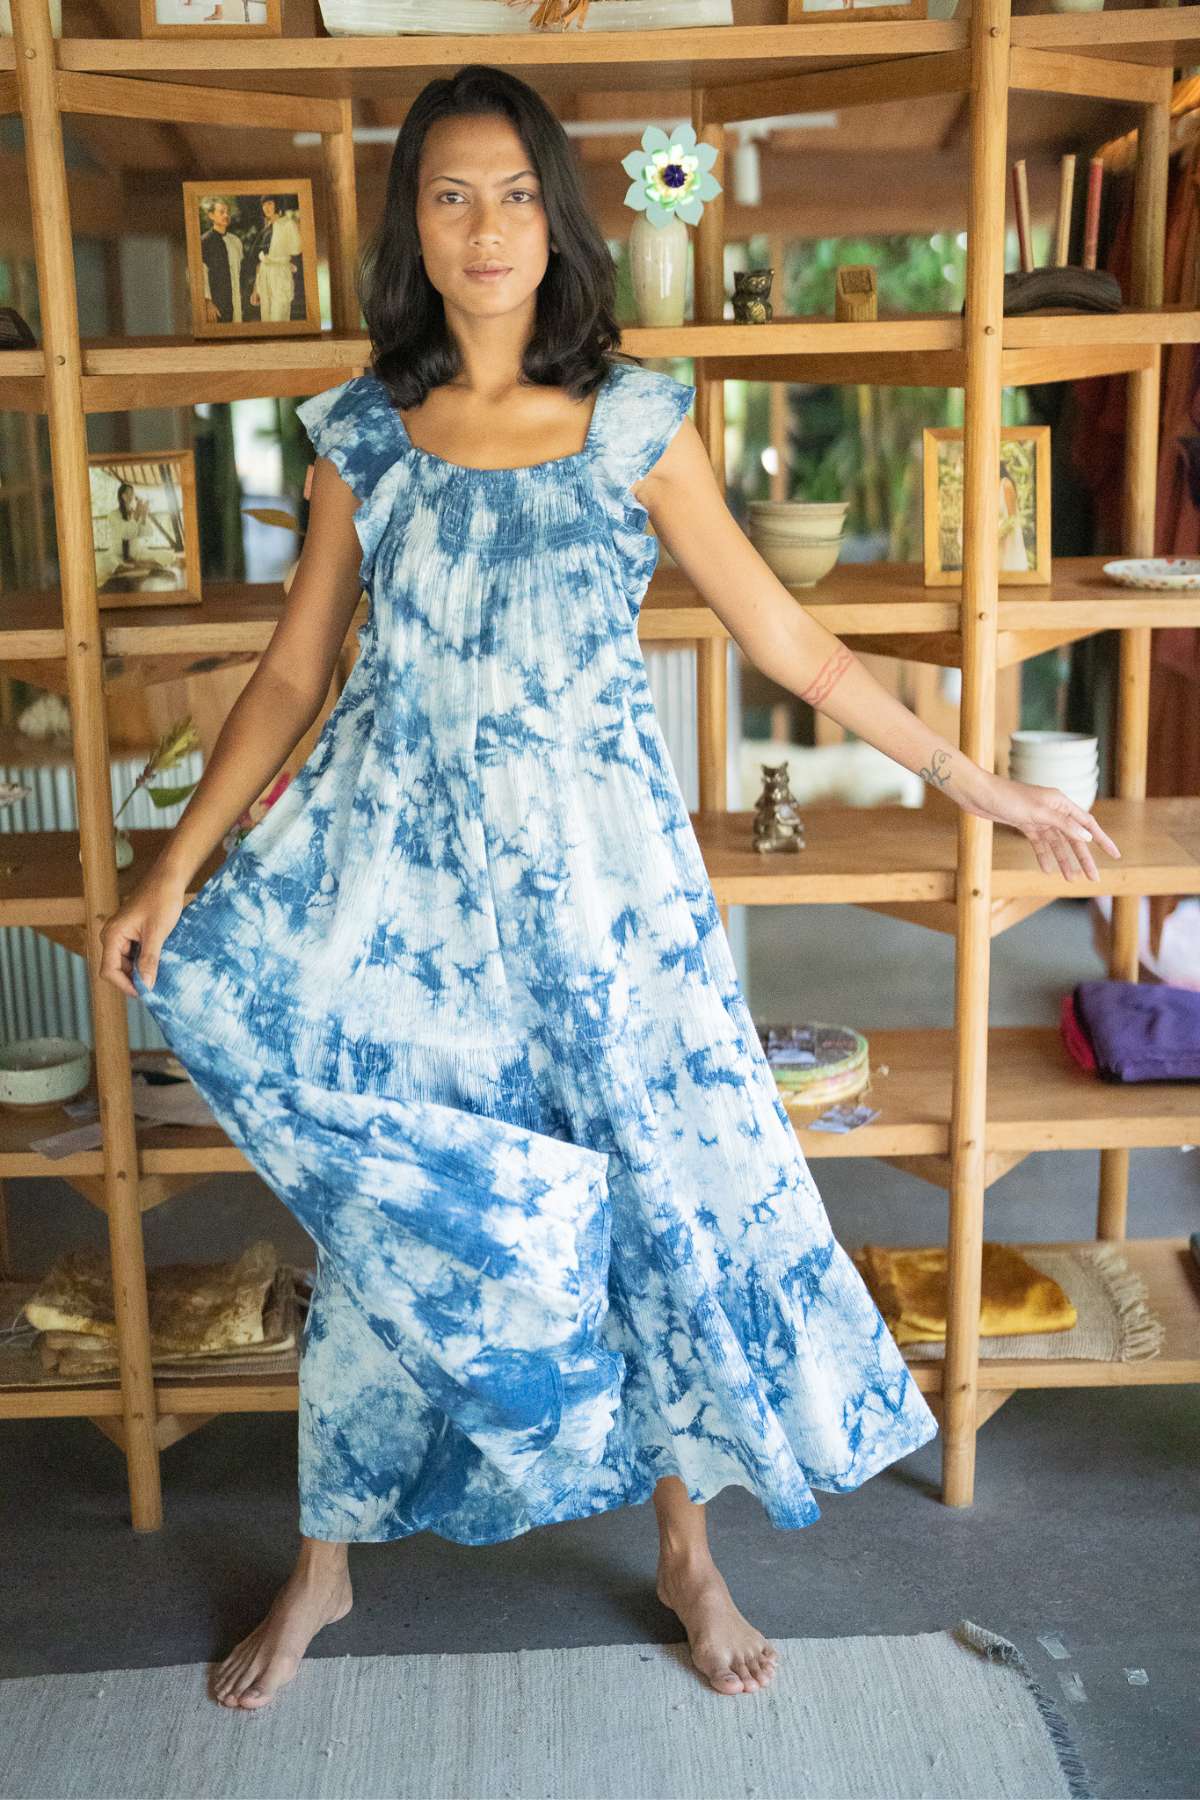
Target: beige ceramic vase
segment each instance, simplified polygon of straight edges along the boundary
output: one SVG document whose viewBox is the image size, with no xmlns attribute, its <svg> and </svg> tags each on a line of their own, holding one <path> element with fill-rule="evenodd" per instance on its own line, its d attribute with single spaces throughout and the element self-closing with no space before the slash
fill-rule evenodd
<svg viewBox="0 0 1200 1800">
<path fill-rule="evenodd" d="M 661 226 L 654 225 L 643 212 L 633 218 L 629 236 L 629 251 L 632 283 L 638 323 L 645 326 L 677 326 L 684 322 L 690 229 L 677 216 Z"/>
</svg>

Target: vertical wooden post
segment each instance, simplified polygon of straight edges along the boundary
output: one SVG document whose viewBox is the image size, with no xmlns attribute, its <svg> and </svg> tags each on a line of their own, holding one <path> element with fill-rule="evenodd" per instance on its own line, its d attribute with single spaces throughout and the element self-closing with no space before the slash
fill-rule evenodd
<svg viewBox="0 0 1200 1800">
<path fill-rule="evenodd" d="M 1132 240 L 1132 305 L 1149 308 L 1162 305 L 1170 141 L 1171 70 L 1162 70 L 1162 99 L 1140 110 Z M 1154 555 L 1162 351 L 1156 345 L 1151 366 L 1129 375 L 1124 473 L 1124 552 L 1132 557 Z M 1114 791 L 1120 798 L 1145 798 L 1152 632 L 1148 627 L 1121 631 L 1116 704 Z M 1097 1238 L 1120 1239 L 1126 1237 L 1130 1152 L 1126 1147 L 1101 1150 L 1097 1221 Z M 1115 979 L 1137 980 L 1140 895 L 1113 897 L 1108 973 Z"/>
<path fill-rule="evenodd" d="M 338 102 L 342 116 L 339 130 L 322 135 L 322 147 L 328 205 L 331 323 L 334 332 L 353 335 L 359 328 L 359 308 L 355 284 L 358 249 L 358 228 L 353 135 L 353 102 L 348 96 Z"/>
<path fill-rule="evenodd" d="M 723 810 L 727 806 L 728 640 L 708 638 L 696 642 L 697 677 L 699 809 Z M 705 90 L 693 90 L 693 123 L 698 143 L 711 143 L 718 152 L 712 171 L 723 191 L 706 203 L 695 234 L 693 276 L 694 312 L 696 321 L 719 322 L 724 315 L 724 206 L 725 126 L 706 121 Z M 696 421 L 707 448 L 718 483 L 724 488 L 724 384 L 710 377 L 702 363 L 696 369 Z M 728 925 L 727 908 L 720 908 L 724 924 Z"/>
<path fill-rule="evenodd" d="M 970 179 L 965 336 L 966 366 L 963 523 L 964 563 L 961 614 L 963 672 L 959 740 L 962 753 L 987 769 L 994 767 L 995 671 L 998 591 L 998 506 L 1003 326 L 1003 281 L 1010 18 L 1010 0 L 975 0 L 971 22 Z M 983 1224 L 986 1183 L 987 1038 L 990 975 L 992 823 L 960 810 L 957 819 L 955 1061 L 950 1142 L 947 1333 L 942 1395 L 943 1499 L 949 1505 L 970 1505 L 973 1496 Z"/>
<path fill-rule="evenodd" d="M 104 1197 L 108 1220 L 132 1523 L 135 1531 L 157 1530 L 162 1522 L 159 1460 L 155 1438 L 156 1400 L 153 1386 L 125 996 L 98 975 L 101 925 L 118 908 L 118 897 L 98 607 L 95 585 L 77 306 L 68 194 L 49 14 L 41 0 L 13 0 L 15 59 L 20 94 L 41 306 L 46 395 L 55 499 L 68 692 L 76 768 L 87 952 L 91 985 L 96 1067 L 104 1148 Z"/>
</svg>

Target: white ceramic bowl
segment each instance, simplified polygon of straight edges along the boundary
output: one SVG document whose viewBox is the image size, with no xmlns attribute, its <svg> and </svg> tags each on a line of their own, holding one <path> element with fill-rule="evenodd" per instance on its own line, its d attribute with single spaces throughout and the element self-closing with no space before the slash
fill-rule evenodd
<svg viewBox="0 0 1200 1800">
<path fill-rule="evenodd" d="M 839 537 L 824 541 L 785 544 L 761 544 L 757 546 L 765 562 L 786 586 L 812 587 L 836 565 L 843 540 Z"/>
<path fill-rule="evenodd" d="M 1059 731 L 1018 729 L 1009 734 L 1011 747 L 1024 750 L 1049 749 L 1059 754 L 1098 749 L 1098 738 L 1094 735 Z"/>
<path fill-rule="evenodd" d="M 1030 765 L 1009 761 L 1009 774 L 1014 778 L 1036 784 L 1066 787 L 1072 784 L 1079 785 L 1099 780 L 1099 770 L 1096 765 L 1078 769 L 1066 770 L 1049 765 Z"/>
<path fill-rule="evenodd" d="M 1009 757 L 1009 769 L 1031 780 L 1053 779 L 1059 781 L 1086 780 L 1098 775 L 1099 765 L 1097 761 L 1064 764 L 1053 759 Z"/>
<path fill-rule="evenodd" d="M 828 503 L 788 502 L 750 502 L 748 518 L 749 533 L 753 539 L 761 533 L 778 537 L 798 535 L 810 539 L 829 539 L 842 537 L 849 501 Z"/>
<path fill-rule="evenodd" d="M 1010 760 L 1024 764 L 1035 764 L 1060 767 L 1064 769 L 1092 767 L 1098 763 L 1098 748 L 1084 746 L 1080 749 L 1015 745 L 1010 747 Z"/>
<path fill-rule="evenodd" d="M 83 1041 L 61 1037 L 37 1037 L 10 1041 L 0 1046 L 0 1104 L 11 1107 L 53 1105 L 76 1096 L 88 1086 L 91 1073 L 91 1048 Z"/>
</svg>

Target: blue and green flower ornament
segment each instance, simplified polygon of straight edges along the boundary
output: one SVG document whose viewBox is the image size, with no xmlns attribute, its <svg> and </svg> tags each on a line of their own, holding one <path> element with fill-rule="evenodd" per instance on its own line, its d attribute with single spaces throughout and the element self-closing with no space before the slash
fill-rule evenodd
<svg viewBox="0 0 1200 1800">
<path fill-rule="evenodd" d="M 686 122 L 676 125 L 669 135 L 657 126 L 646 127 L 640 146 L 623 157 L 621 166 L 632 179 L 624 201 L 637 215 L 630 230 L 629 249 L 633 287 L 641 325 L 674 325 L 683 323 L 686 294 L 688 227 L 699 222 L 705 203 L 723 190 L 711 172 L 717 153 L 715 145 L 697 142 L 694 127 Z"/>
</svg>

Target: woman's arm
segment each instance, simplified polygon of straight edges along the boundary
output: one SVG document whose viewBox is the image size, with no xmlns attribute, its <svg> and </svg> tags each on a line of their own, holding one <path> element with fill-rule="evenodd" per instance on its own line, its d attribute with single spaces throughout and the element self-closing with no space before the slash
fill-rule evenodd
<svg viewBox="0 0 1200 1800">
<path fill-rule="evenodd" d="M 1043 872 L 1099 879 L 1088 845 L 1093 838 L 1113 857 L 1121 853 L 1094 818 L 1057 789 L 1012 781 L 986 770 L 921 721 L 873 677 L 857 656 L 793 597 L 755 549 L 730 512 L 694 423 L 686 417 L 652 471 L 634 487 L 635 496 L 646 508 L 657 535 L 750 660 L 763 673 L 948 795 L 962 810 L 1018 828 L 1030 839 Z"/>
<path fill-rule="evenodd" d="M 187 883 L 239 816 L 266 787 L 320 711 L 348 627 L 361 593 L 361 547 L 353 523 L 357 497 L 326 458 L 319 458 L 313 480 L 308 527 L 301 556 L 276 628 L 250 679 L 228 713 L 183 815 L 169 834 L 155 861 L 156 871 Z"/>
</svg>

